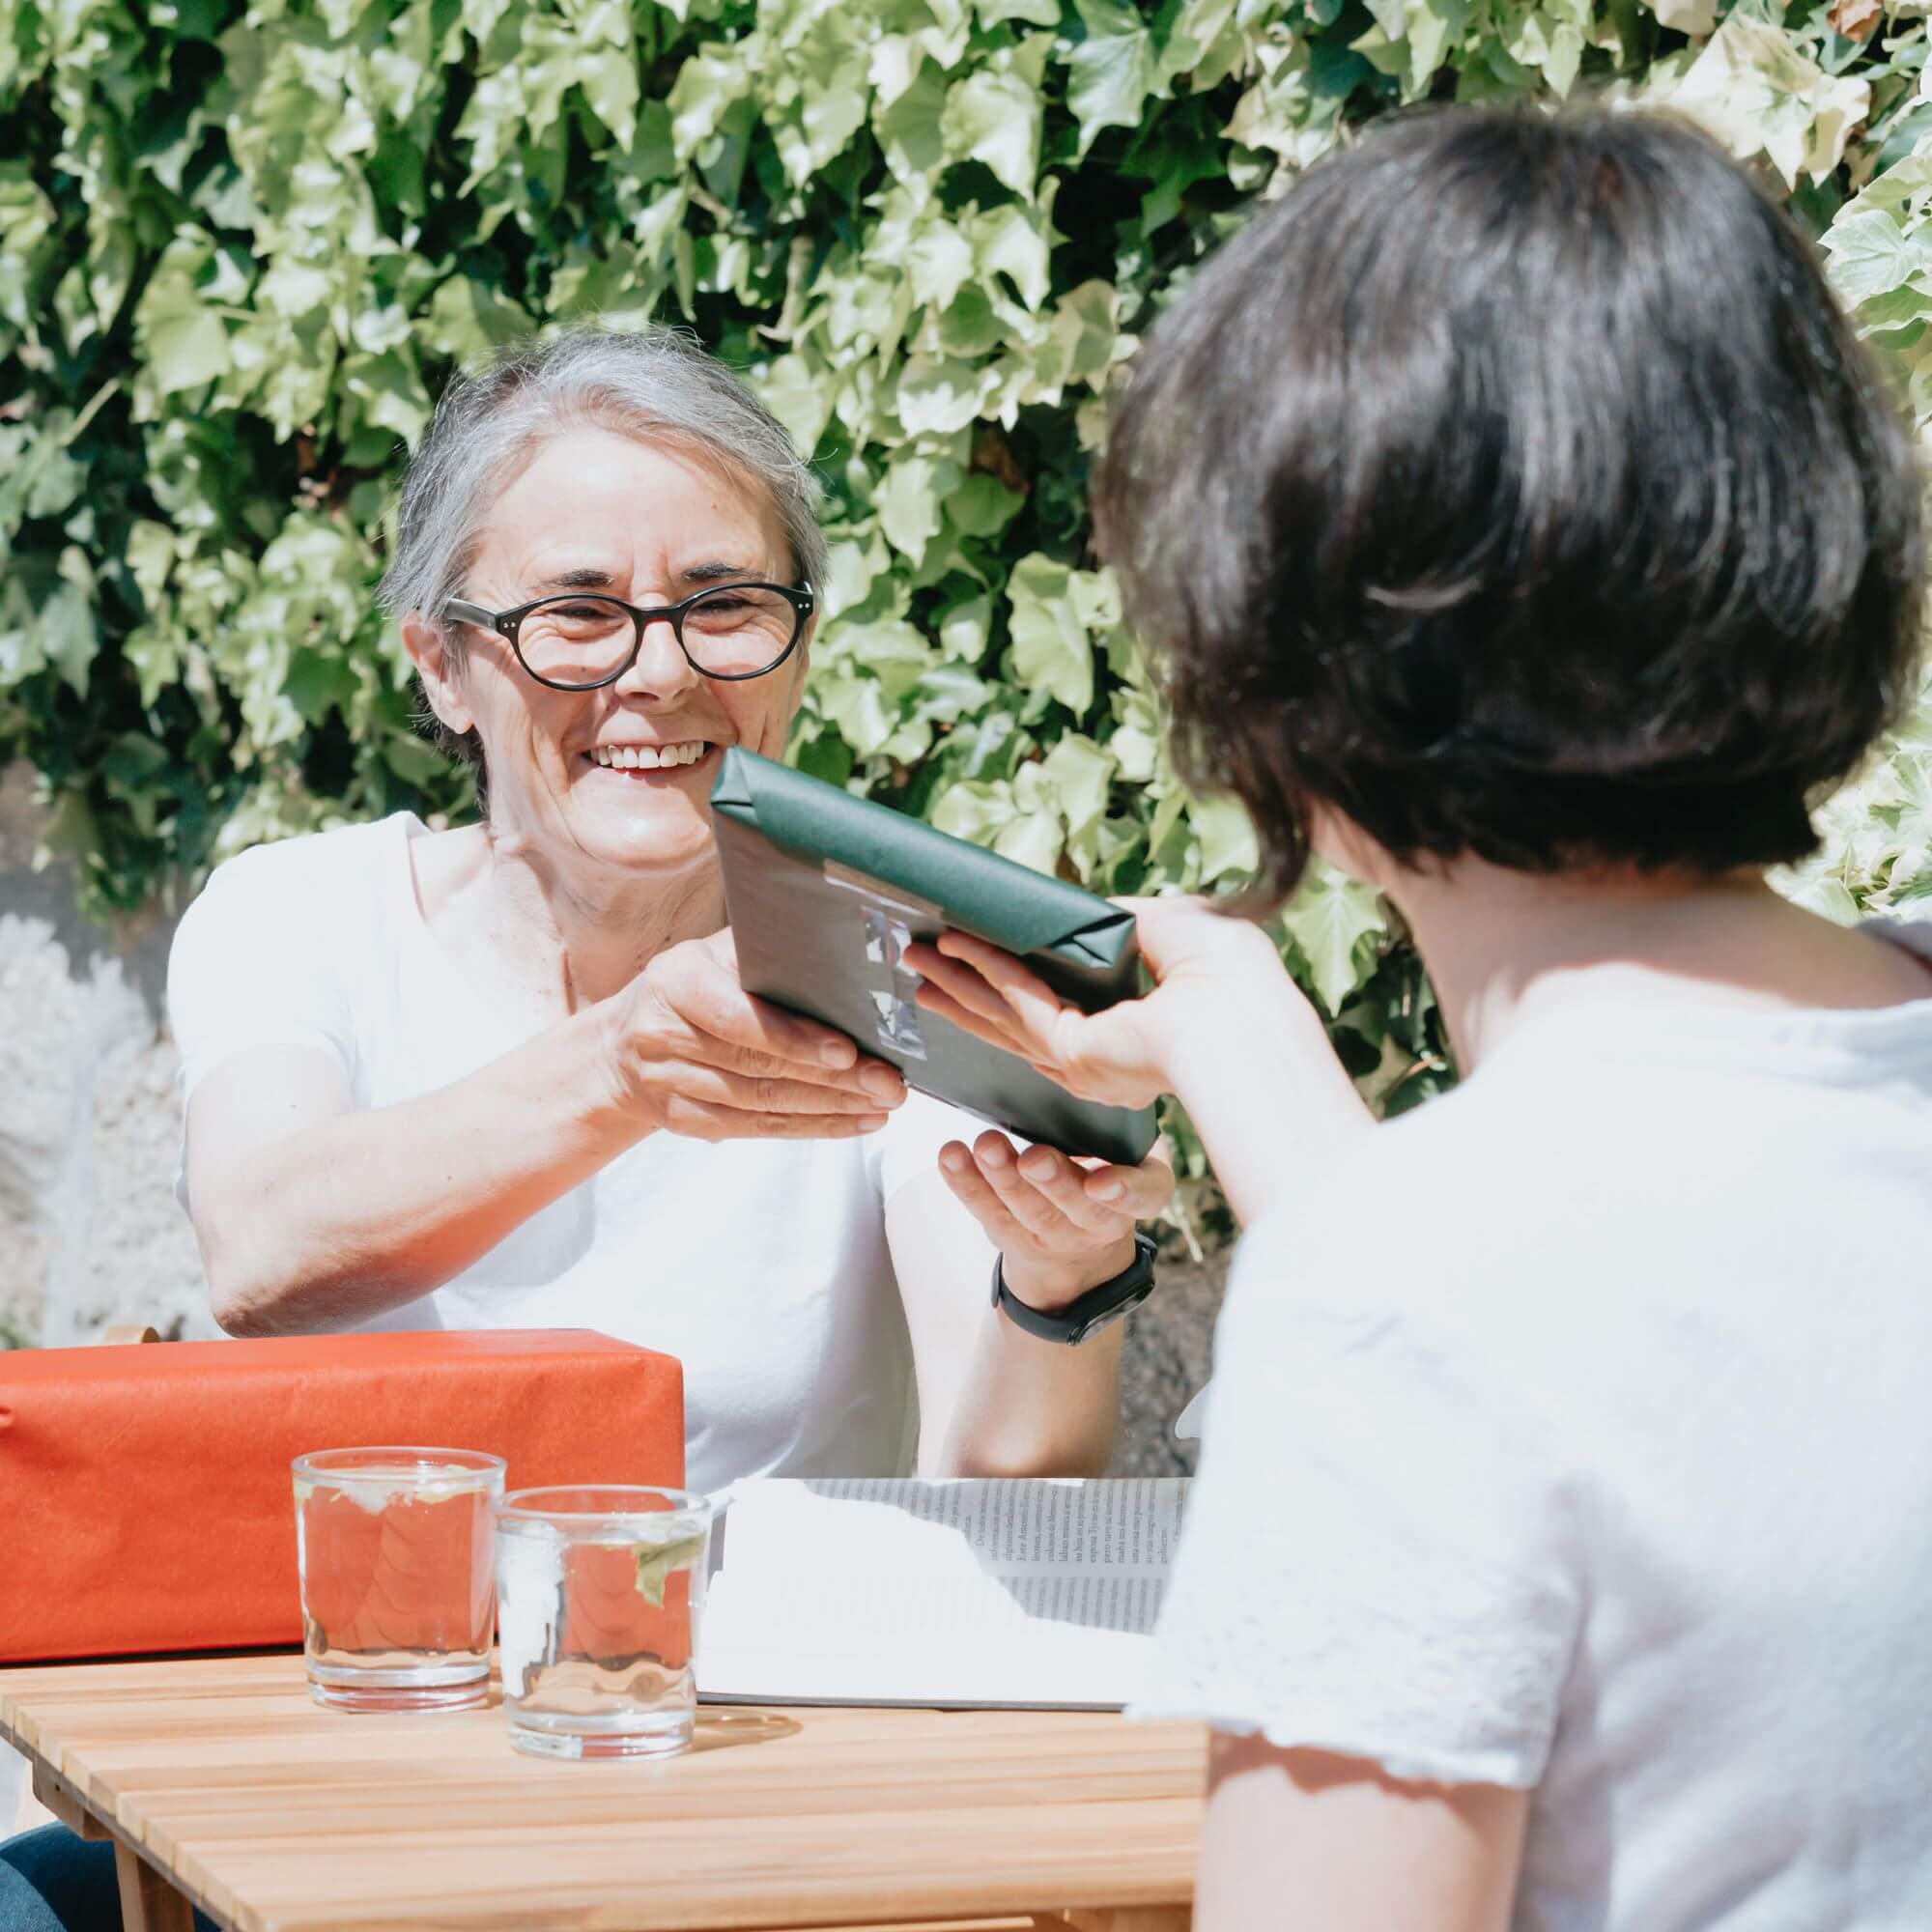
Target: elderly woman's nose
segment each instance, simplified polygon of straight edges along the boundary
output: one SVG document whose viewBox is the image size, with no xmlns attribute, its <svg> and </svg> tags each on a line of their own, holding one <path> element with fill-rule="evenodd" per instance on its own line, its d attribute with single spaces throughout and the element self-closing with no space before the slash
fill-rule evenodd
<svg viewBox="0 0 1932 1932">
<path fill-rule="evenodd" d="M 646 624 L 637 656 L 616 685 L 618 693 L 641 696 L 662 696 L 685 691 L 701 682 L 700 674 L 692 667 L 679 642 L 669 618 L 655 618 Z"/>
</svg>

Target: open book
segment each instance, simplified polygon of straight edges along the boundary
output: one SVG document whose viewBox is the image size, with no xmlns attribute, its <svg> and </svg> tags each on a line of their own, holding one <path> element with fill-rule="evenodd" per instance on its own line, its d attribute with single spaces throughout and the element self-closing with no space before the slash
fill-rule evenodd
<svg viewBox="0 0 1932 1932">
<path fill-rule="evenodd" d="M 696 1669 L 700 1697 L 717 1701 L 885 1704 L 958 1707 L 1118 1708 L 1137 1695 L 1179 1528 L 1186 1479 L 1014 1480 L 763 1479 L 735 1488 L 720 1520 L 722 1535 L 700 1624 Z"/>
</svg>

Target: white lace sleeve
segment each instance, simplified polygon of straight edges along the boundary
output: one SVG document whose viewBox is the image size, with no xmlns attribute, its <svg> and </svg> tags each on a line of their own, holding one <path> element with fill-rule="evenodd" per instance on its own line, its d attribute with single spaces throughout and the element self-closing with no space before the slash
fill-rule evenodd
<svg viewBox="0 0 1932 1932">
<path fill-rule="evenodd" d="M 1532 1405 L 1514 1400 L 1511 1363 L 1458 1329 L 1452 1283 L 1379 1296 L 1356 1255 L 1332 1251 L 1276 1216 L 1243 1240 L 1216 1339 L 1213 1396 L 1173 1584 L 1158 1630 L 1157 1662 L 1134 1716 L 1203 1718 L 1224 1729 L 1375 1760 L 1397 1777 L 1529 1786 L 1542 1775 L 1580 1612 L 1564 1482 Z"/>
</svg>

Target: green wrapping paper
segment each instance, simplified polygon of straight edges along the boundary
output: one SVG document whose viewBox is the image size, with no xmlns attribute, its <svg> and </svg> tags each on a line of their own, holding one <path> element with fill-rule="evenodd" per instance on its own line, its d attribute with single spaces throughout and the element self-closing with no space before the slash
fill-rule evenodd
<svg viewBox="0 0 1932 1932">
<path fill-rule="evenodd" d="M 908 1084 L 1028 1140 L 1129 1165 L 1145 1158 L 1156 1135 L 1153 1113 L 1077 1100 L 1013 1055 L 977 1040 L 914 1004 L 918 980 L 901 965 L 904 947 L 951 925 L 1013 952 L 1066 1001 L 1092 1012 L 1139 991 L 1139 959 L 1133 917 L 1093 895 L 739 748 L 726 751 L 711 796 L 729 920 L 746 990 L 833 1026 L 903 1072 Z"/>
</svg>

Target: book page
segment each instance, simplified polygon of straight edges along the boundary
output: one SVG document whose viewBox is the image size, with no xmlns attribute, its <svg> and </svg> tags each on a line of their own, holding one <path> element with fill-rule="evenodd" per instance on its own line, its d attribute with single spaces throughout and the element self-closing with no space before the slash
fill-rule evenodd
<svg viewBox="0 0 1932 1932">
<path fill-rule="evenodd" d="M 766 1700 L 1117 1706 L 1131 1698 L 1144 1665 L 1178 1536 L 1187 1483 L 1182 1479 L 919 1481 L 778 1478 L 735 1490 L 724 1519 L 723 1553 L 702 1620 L 698 1661 L 700 1695 Z"/>
</svg>

